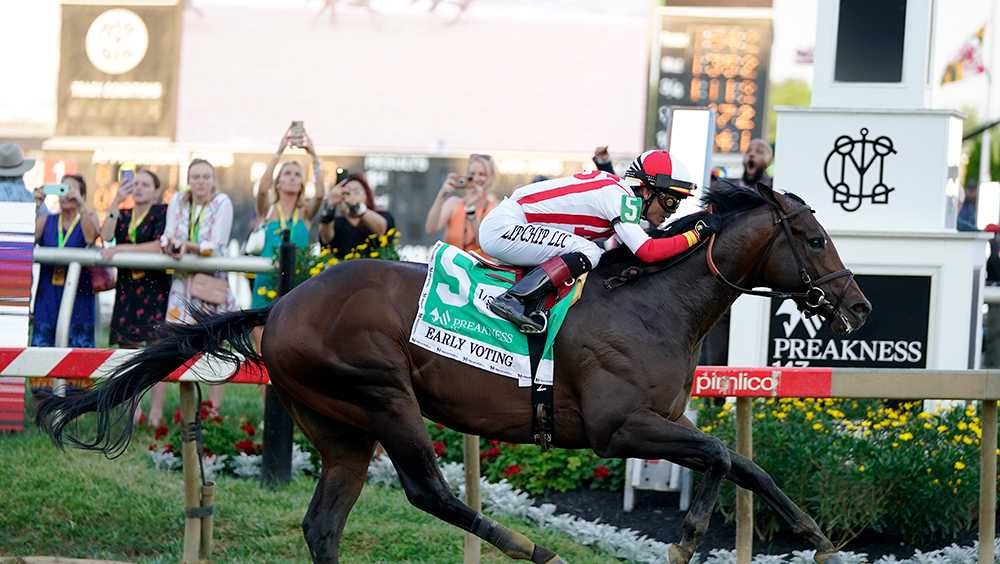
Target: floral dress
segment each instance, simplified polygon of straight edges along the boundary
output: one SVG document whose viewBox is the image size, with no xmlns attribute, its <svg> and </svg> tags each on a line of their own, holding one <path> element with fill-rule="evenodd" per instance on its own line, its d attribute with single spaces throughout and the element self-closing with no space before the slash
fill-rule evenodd
<svg viewBox="0 0 1000 564">
<path fill-rule="evenodd" d="M 233 207 L 231 199 L 225 194 L 216 192 L 211 200 L 204 206 L 191 203 L 190 192 L 179 192 L 172 197 L 167 209 L 166 226 L 160 242 L 165 245 L 169 239 L 186 240 L 196 243 L 203 255 L 223 256 L 225 248 L 229 241 L 233 217 Z M 193 323 L 194 321 L 188 310 L 188 306 L 211 313 L 218 313 L 236 310 L 236 303 L 231 291 L 227 293 L 226 303 L 220 304 L 207 303 L 190 295 L 191 281 L 195 273 L 175 272 L 171 286 L 167 306 L 167 322 Z M 227 272 L 218 272 L 211 274 L 218 278 L 228 279 Z"/>
<path fill-rule="evenodd" d="M 110 327 L 110 344 L 122 346 L 136 345 L 153 340 L 155 334 L 155 327 L 164 321 L 171 284 L 171 276 L 161 270 L 138 270 L 118 268 L 115 302 Z M 117 221 L 115 229 L 115 241 L 119 244 L 138 244 L 159 240 L 166 227 L 167 205 L 158 204 L 150 207 L 145 216 L 138 219 L 138 224 L 132 227 L 133 209 L 123 210 Z"/>
</svg>

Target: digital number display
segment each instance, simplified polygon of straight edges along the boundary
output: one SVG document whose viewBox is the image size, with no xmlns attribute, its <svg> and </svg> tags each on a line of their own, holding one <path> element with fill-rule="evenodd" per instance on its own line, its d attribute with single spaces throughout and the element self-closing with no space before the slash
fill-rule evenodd
<svg viewBox="0 0 1000 564">
<path fill-rule="evenodd" d="M 655 130 L 655 144 L 663 148 L 666 140 L 665 122 L 667 106 L 708 106 L 716 111 L 716 130 L 713 147 L 716 153 L 742 153 L 748 148 L 751 139 L 762 136 L 765 119 L 765 102 L 771 42 L 771 20 L 758 19 L 697 18 L 661 14 L 658 47 L 653 50 L 654 57 L 658 54 L 657 106 Z"/>
</svg>

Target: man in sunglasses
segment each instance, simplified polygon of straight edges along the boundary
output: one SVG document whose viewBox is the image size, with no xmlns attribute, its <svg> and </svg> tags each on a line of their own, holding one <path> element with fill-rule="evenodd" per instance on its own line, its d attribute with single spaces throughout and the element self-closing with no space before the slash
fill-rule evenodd
<svg viewBox="0 0 1000 564">
<path fill-rule="evenodd" d="M 606 239 L 626 245 L 642 262 L 650 263 L 662 261 L 681 253 L 720 229 L 720 219 L 709 215 L 688 231 L 672 237 L 652 239 L 640 225 L 643 220 L 656 227 L 674 213 L 682 199 L 691 195 L 697 187 L 683 165 L 673 161 L 667 151 L 653 150 L 642 153 L 632 162 L 623 178 L 601 170 L 530 184 L 518 189 L 487 216 L 480 227 L 479 238 L 482 249 L 492 257 L 507 264 L 522 266 L 537 266 L 507 291 L 493 300 L 489 307 L 493 313 L 514 323 L 524 333 L 544 332 L 548 315 L 540 308 L 547 294 L 559 285 L 567 283 L 596 266 L 605 249 L 594 240 Z"/>
</svg>

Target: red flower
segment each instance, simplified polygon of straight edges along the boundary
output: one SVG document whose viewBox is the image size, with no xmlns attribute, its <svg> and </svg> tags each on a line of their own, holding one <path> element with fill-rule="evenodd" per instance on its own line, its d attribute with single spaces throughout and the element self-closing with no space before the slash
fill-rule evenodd
<svg viewBox="0 0 1000 564">
<path fill-rule="evenodd" d="M 593 477 L 600 479 L 606 478 L 610 476 L 610 471 L 608 467 L 604 465 L 598 465 L 593 471 Z"/>
<path fill-rule="evenodd" d="M 250 455 L 255 454 L 256 451 L 254 443 L 249 439 L 244 439 L 235 443 L 234 446 L 237 451 Z"/>
<path fill-rule="evenodd" d="M 243 432 L 247 435 L 251 437 L 255 435 L 255 429 L 253 425 L 248 422 L 244 422 L 240 427 Z"/>
<path fill-rule="evenodd" d="M 147 422 L 147 418 L 146 414 L 142 413 L 144 414 L 140 414 L 138 421 L 138 425 L 142 426 L 146 424 Z"/>
<path fill-rule="evenodd" d="M 446 445 L 442 442 L 438 441 L 433 444 L 434 451 L 437 457 L 443 457 L 446 451 Z"/>
<path fill-rule="evenodd" d="M 182 415 L 180 409 L 177 409 L 173 417 L 173 421 L 176 425 L 176 423 L 181 423 L 182 419 Z"/>
<path fill-rule="evenodd" d="M 206 407 L 210 409 L 214 408 L 214 403 L 210 400 L 203 400 L 200 404 L 201 407 Z"/>
<path fill-rule="evenodd" d="M 159 448 L 157 444 L 155 443 L 150 443 L 147 448 L 151 451 L 155 451 Z"/>
<path fill-rule="evenodd" d="M 492 447 L 481 454 L 481 458 L 490 459 L 495 458 L 501 454 L 500 449 L 496 447 Z"/>
<path fill-rule="evenodd" d="M 439 423 L 435 423 L 435 427 L 437 430 L 441 430 L 445 429 L 444 425 Z"/>
<path fill-rule="evenodd" d="M 164 452 L 174 453 L 174 447 L 172 444 L 168 443 L 164 445 Z"/>
<path fill-rule="evenodd" d="M 219 415 L 216 415 L 212 417 L 212 422 L 221 424 L 223 422 L 223 418 Z"/>
<path fill-rule="evenodd" d="M 165 436 L 169 433 L 169 428 L 165 425 L 161 425 L 156 428 L 154 432 L 154 440 L 158 440 Z"/>
<path fill-rule="evenodd" d="M 507 477 L 510 477 L 521 472 L 523 468 L 519 465 L 516 464 L 508 466 L 504 471 L 504 475 Z"/>
<path fill-rule="evenodd" d="M 497 447 L 500 445 L 500 441 L 498 440 L 490 440 L 489 439 L 488 444 L 493 447 Z"/>
<path fill-rule="evenodd" d="M 211 450 L 206 447 L 203 447 L 203 456 L 213 456 L 214 454 Z"/>
</svg>

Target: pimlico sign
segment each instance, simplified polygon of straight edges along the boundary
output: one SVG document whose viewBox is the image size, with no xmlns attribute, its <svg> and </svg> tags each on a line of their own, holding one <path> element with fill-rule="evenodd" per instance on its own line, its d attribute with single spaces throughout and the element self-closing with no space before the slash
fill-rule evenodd
<svg viewBox="0 0 1000 564">
<path fill-rule="evenodd" d="M 791 300 L 771 300 L 767 360 L 771 366 L 798 366 L 889 368 L 926 368 L 930 304 L 931 278 L 927 276 L 857 275 L 855 279 L 875 308 L 867 324 L 859 330 L 846 335 L 837 335 L 818 317 L 805 317 Z"/>
</svg>

